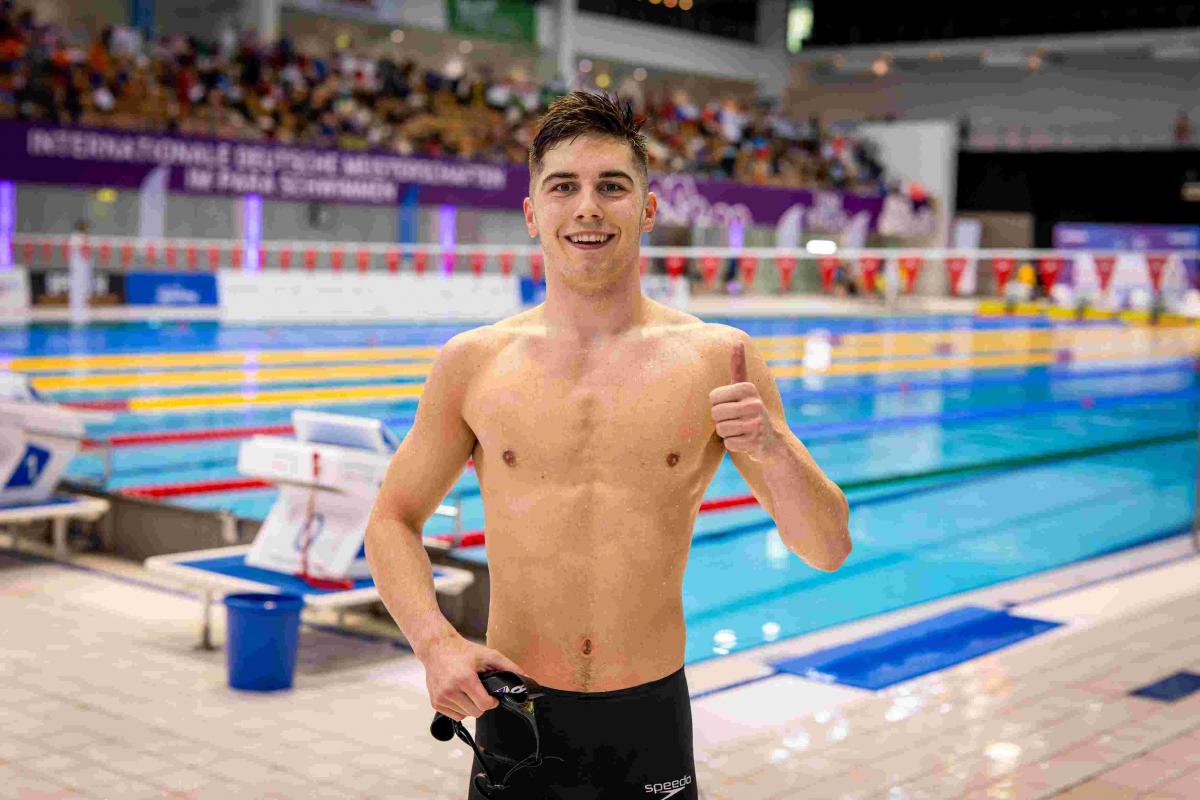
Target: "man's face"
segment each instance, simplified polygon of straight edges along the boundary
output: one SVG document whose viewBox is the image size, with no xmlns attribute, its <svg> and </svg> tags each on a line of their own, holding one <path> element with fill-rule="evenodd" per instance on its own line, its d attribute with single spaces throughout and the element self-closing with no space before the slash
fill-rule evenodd
<svg viewBox="0 0 1200 800">
<path fill-rule="evenodd" d="M 608 137 L 588 135 L 560 142 L 545 153 L 542 170 L 532 178 L 530 195 L 523 204 L 529 236 L 541 238 L 548 271 L 556 271 L 575 290 L 592 294 L 614 286 L 630 270 L 637 269 L 640 235 L 653 229 L 656 211 L 656 196 L 647 190 L 628 143 Z"/>
</svg>

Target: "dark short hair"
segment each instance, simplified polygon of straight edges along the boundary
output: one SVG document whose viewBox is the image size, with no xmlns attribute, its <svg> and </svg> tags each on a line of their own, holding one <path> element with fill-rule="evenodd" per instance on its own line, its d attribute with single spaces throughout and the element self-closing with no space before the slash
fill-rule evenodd
<svg viewBox="0 0 1200 800">
<path fill-rule="evenodd" d="M 582 135 L 607 136 L 627 143 L 632 150 L 634 161 L 645 181 L 648 177 L 648 161 L 645 135 L 640 132 L 641 123 L 636 120 L 631 107 L 608 94 L 588 91 L 574 91 L 552 102 L 542 119 L 529 149 L 529 168 L 532 176 L 542 170 L 546 152 L 562 141 L 572 141 Z"/>
</svg>

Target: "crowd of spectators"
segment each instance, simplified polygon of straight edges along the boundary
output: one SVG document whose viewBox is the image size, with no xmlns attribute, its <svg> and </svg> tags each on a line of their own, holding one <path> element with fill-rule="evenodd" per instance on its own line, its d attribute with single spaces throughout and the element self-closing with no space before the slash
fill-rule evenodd
<svg viewBox="0 0 1200 800">
<path fill-rule="evenodd" d="M 298 51 L 286 37 L 266 47 L 251 35 L 208 43 L 174 35 L 146 43 L 134 29 L 112 25 L 93 41 L 80 41 L 59 26 L 38 25 L 33 12 L 8 8 L 0 12 L 0 117 L 87 126 L 343 148 L 380 150 L 406 155 L 523 163 L 540 112 L 563 88 L 505 75 L 486 65 L 471 66 L 458 57 L 440 70 L 419 67 L 414 61 L 366 58 L 347 48 L 320 55 Z M 652 170 L 798 188 L 831 188 L 875 194 L 886 190 L 884 171 L 867 143 L 822 129 L 815 120 L 796 121 L 770 108 L 748 108 L 732 99 L 699 103 L 680 90 L 652 98 L 638 90 L 630 100 L 644 117 Z"/>
</svg>

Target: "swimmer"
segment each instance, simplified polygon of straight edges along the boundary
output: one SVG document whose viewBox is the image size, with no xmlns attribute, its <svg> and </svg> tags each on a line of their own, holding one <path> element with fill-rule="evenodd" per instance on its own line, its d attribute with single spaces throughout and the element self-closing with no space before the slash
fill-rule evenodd
<svg viewBox="0 0 1200 800">
<path fill-rule="evenodd" d="M 819 571 L 836 571 L 851 552 L 847 501 L 787 426 L 778 389 L 763 358 L 743 330 L 704 321 L 646 298 L 639 285 L 639 241 L 655 224 L 657 198 L 648 189 L 646 144 L 630 111 L 605 95 L 574 92 L 551 105 L 529 149 L 530 189 L 523 208 L 528 234 L 541 240 L 547 286 L 545 303 L 519 315 L 454 336 L 439 352 L 426 381 L 413 426 L 391 462 L 367 527 L 366 553 L 382 599 L 424 665 L 431 708 L 456 721 L 474 717 L 479 748 L 518 760 L 535 751 L 528 726 L 489 695 L 478 674 L 501 669 L 530 677 L 541 687 L 536 712 L 543 762 L 518 774 L 496 798 L 697 798 L 689 695 L 683 667 L 685 636 L 682 583 L 695 520 L 706 489 L 727 452 L 791 552 Z M 485 509 L 490 605 L 486 647 L 462 637 L 439 611 L 420 531 L 473 457 Z M 464 788 L 473 800 L 492 796 L 473 779 L 482 771 L 477 758 Z"/>
</svg>

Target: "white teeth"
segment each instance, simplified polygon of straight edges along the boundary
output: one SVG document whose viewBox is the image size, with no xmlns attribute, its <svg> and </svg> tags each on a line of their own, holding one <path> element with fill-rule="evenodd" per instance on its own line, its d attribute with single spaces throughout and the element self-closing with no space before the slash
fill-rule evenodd
<svg viewBox="0 0 1200 800">
<path fill-rule="evenodd" d="M 602 243 L 611 238 L 609 235 L 601 234 L 587 234 L 583 235 L 575 235 L 567 238 L 574 243 Z"/>
</svg>

